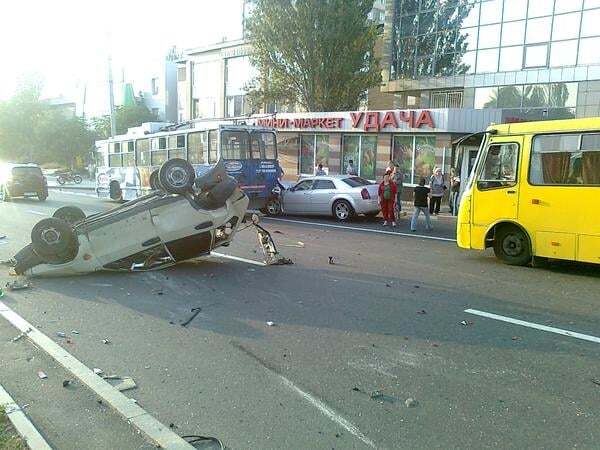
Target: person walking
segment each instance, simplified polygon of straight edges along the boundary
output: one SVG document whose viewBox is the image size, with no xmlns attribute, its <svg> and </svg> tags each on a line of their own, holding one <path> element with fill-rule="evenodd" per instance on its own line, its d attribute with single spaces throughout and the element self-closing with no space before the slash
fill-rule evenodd
<svg viewBox="0 0 600 450">
<path fill-rule="evenodd" d="M 429 209 L 430 214 L 438 215 L 440 211 L 441 202 L 444 192 L 447 188 L 444 183 L 444 178 L 440 168 L 436 167 L 433 174 L 430 179 L 431 199 Z"/>
<path fill-rule="evenodd" d="M 327 175 L 323 168 L 323 166 L 320 162 L 317 167 L 317 169 L 315 173 L 315 176 L 323 176 Z"/>
<path fill-rule="evenodd" d="M 350 159 L 346 168 L 346 174 L 348 175 L 357 176 L 358 174 L 358 173 L 355 167 L 352 159 Z"/>
<path fill-rule="evenodd" d="M 381 183 L 380 183 L 378 191 L 381 209 L 384 219 L 383 226 L 387 226 L 390 221 L 394 228 L 396 224 L 394 212 L 394 207 L 397 191 L 396 185 L 391 179 L 389 174 L 385 174 Z"/>
<path fill-rule="evenodd" d="M 421 178 L 418 186 L 414 188 L 414 210 L 411 222 L 411 231 L 414 232 L 416 231 L 419 216 L 422 211 L 424 215 L 426 223 L 427 230 L 432 230 L 428 205 L 428 197 L 430 193 L 430 188 L 425 186 L 426 180 L 425 178 Z"/>
<path fill-rule="evenodd" d="M 392 180 L 396 185 L 397 191 L 395 205 L 395 210 L 397 213 L 398 219 L 402 215 L 402 211 L 401 200 L 403 185 L 403 173 L 400 167 L 394 164 L 394 167 L 391 176 Z"/>
</svg>

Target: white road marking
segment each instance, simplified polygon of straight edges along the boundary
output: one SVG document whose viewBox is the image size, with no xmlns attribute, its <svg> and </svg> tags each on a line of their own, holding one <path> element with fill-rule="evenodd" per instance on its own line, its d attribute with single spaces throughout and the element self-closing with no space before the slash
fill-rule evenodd
<svg viewBox="0 0 600 450">
<path fill-rule="evenodd" d="M 0 314 L 17 329 L 21 332 L 28 330 L 27 338 L 44 351 L 71 373 L 122 416 L 129 423 L 136 428 L 155 444 L 166 449 L 193 449 L 194 447 L 157 420 L 146 411 L 112 386 L 51 339 L 33 326 L 2 302 L 0 302 Z"/>
<path fill-rule="evenodd" d="M 33 210 L 27 210 L 26 212 L 33 214 L 34 214 L 42 216 L 47 216 L 48 214 L 41 212 Z"/>
<path fill-rule="evenodd" d="M 20 406 L 15 402 L 7 391 L 0 385 L 0 406 L 6 413 L 8 417 L 19 434 L 25 441 L 28 447 L 32 450 L 53 450 L 50 446 L 37 430 L 34 425 L 24 413 Z"/>
<path fill-rule="evenodd" d="M 229 259 L 246 263 L 259 266 L 266 266 L 266 263 L 258 261 L 248 259 L 231 255 L 224 254 L 215 252 L 211 252 L 210 256 L 212 256 Z"/>
<path fill-rule="evenodd" d="M 285 385 L 300 395 L 327 417 L 345 429 L 364 443 L 372 448 L 376 448 L 376 444 L 362 433 L 359 428 L 340 415 L 326 404 L 309 393 L 305 392 L 288 379 L 281 374 L 277 374 L 283 383 Z"/>
<path fill-rule="evenodd" d="M 510 323 L 543 331 L 554 333 L 596 343 L 600 343 L 600 337 L 593 336 L 562 329 L 547 326 L 521 320 L 486 312 L 473 309 L 466 309 L 464 312 L 488 318 Z"/>
<path fill-rule="evenodd" d="M 304 224 L 318 226 L 342 229 L 354 231 L 368 232 L 389 235 L 410 237 L 449 242 L 455 242 L 457 241 L 454 239 L 412 233 L 392 232 L 394 231 L 376 230 L 367 228 L 353 227 L 348 226 L 305 221 L 289 219 L 284 219 L 272 217 L 266 217 L 263 219 L 285 222 Z"/>
</svg>

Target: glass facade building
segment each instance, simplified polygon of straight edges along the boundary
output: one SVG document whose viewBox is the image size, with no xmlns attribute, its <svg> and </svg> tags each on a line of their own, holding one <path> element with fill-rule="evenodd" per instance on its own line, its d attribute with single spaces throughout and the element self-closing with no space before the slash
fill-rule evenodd
<svg viewBox="0 0 600 450">
<path fill-rule="evenodd" d="M 388 51 L 383 60 L 390 66 L 383 92 L 396 94 L 395 107 L 428 107 L 499 108 L 508 110 L 507 117 L 523 120 L 597 116 L 600 85 L 600 0 L 388 0 L 385 38 Z"/>
</svg>

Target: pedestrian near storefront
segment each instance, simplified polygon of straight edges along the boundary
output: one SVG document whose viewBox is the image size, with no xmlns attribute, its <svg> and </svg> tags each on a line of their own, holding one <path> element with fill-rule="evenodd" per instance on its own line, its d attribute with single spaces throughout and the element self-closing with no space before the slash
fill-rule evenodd
<svg viewBox="0 0 600 450">
<path fill-rule="evenodd" d="M 450 183 L 450 211 L 454 216 L 458 216 L 459 199 L 460 195 L 460 177 L 455 174 L 453 169 Z"/>
<path fill-rule="evenodd" d="M 444 192 L 447 188 L 444 182 L 444 178 L 440 168 L 436 167 L 433 174 L 430 179 L 431 199 L 429 208 L 429 212 L 432 214 L 438 215 L 440 211 L 441 202 Z"/>
<path fill-rule="evenodd" d="M 349 160 L 346 169 L 346 174 L 348 175 L 357 176 L 358 174 L 358 173 L 354 165 L 353 160 Z"/>
<path fill-rule="evenodd" d="M 421 178 L 418 186 L 414 188 L 414 210 L 411 222 L 411 231 L 415 232 L 417 228 L 418 219 L 421 212 L 424 214 L 426 223 L 427 230 L 432 230 L 428 205 L 428 199 L 430 192 L 430 188 L 425 186 L 426 182 L 426 178 Z"/>
<path fill-rule="evenodd" d="M 318 164 L 317 169 L 315 173 L 315 176 L 323 176 L 327 175 L 323 168 L 323 166 L 320 162 L 320 164 Z"/>
<path fill-rule="evenodd" d="M 386 226 L 391 222 L 392 226 L 396 226 L 394 211 L 394 207 L 397 191 L 396 185 L 391 179 L 389 174 L 385 174 L 382 181 L 379 186 L 378 195 L 379 193 L 380 204 L 384 220 L 383 225 Z"/>
</svg>

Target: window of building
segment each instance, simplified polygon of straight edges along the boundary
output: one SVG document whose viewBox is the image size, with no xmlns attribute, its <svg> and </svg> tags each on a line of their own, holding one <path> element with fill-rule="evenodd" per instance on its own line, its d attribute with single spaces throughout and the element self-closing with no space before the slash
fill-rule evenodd
<svg viewBox="0 0 600 450">
<path fill-rule="evenodd" d="M 552 40 L 555 41 L 571 39 L 577 38 L 579 35 L 581 16 L 581 12 L 557 15 L 555 16 L 552 30 Z"/>
<path fill-rule="evenodd" d="M 584 7 L 584 9 L 595 8 L 600 8 L 600 0 L 585 0 Z"/>
<path fill-rule="evenodd" d="M 500 22 L 502 18 L 503 0 L 488 0 L 481 2 L 481 7 L 480 24 L 482 25 L 492 23 L 496 23 Z"/>
<path fill-rule="evenodd" d="M 524 19 L 526 17 L 527 7 L 526 2 L 522 0 L 504 0 L 503 17 L 505 22 Z"/>
<path fill-rule="evenodd" d="M 178 67 L 177 70 L 177 79 L 179 82 L 183 82 L 186 81 L 186 67 Z"/>
<path fill-rule="evenodd" d="M 476 50 L 477 47 L 478 33 L 479 28 L 476 27 L 472 28 L 461 29 L 461 39 L 460 37 L 462 43 L 466 44 L 466 50 Z"/>
<path fill-rule="evenodd" d="M 581 39 L 580 42 L 579 47 L 578 64 L 583 65 L 600 63 L 600 51 L 597 49 L 600 49 L 600 36 L 595 38 L 591 38 Z"/>
<path fill-rule="evenodd" d="M 553 42 L 551 45 L 550 64 L 551 67 L 572 66 L 576 64 L 577 54 L 577 40 L 572 40 L 568 41 L 558 42 Z"/>
<path fill-rule="evenodd" d="M 581 10 L 582 6 L 583 0 L 555 0 L 555 8 L 554 13 L 559 14 L 568 12 Z"/>
<path fill-rule="evenodd" d="M 393 139 L 392 159 L 400 170 L 402 174 L 403 183 L 408 184 L 413 184 L 412 174 L 413 176 L 414 136 L 408 136 L 396 135 Z"/>
<path fill-rule="evenodd" d="M 531 68 L 546 67 L 548 64 L 548 44 L 543 44 L 539 45 L 530 45 L 525 47 L 524 68 Z"/>
<path fill-rule="evenodd" d="M 502 46 L 523 45 L 525 34 L 525 21 L 514 22 L 504 23 L 502 26 Z"/>
<path fill-rule="evenodd" d="M 528 17 L 538 17 L 551 15 L 553 12 L 553 0 L 529 0 Z"/>
<path fill-rule="evenodd" d="M 538 185 L 600 185 L 600 135 L 591 133 L 582 135 L 576 134 L 534 136 L 529 178 L 531 183 Z"/>
<path fill-rule="evenodd" d="M 157 78 L 152 78 L 151 81 L 151 85 L 152 95 L 158 95 L 159 91 L 159 79 Z"/>
<path fill-rule="evenodd" d="M 500 58 L 499 71 L 518 71 L 522 69 L 523 59 L 523 46 L 514 46 L 512 47 L 505 47 L 500 50 Z"/>
<path fill-rule="evenodd" d="M 414 174 L 413 178 L 416 185 L 422 177 L 427 179 L 431 176 L 436 165 L 436 161 L 435 136 L 415 136 L 414 170 Z"/>
<path fill-rule="evenodd" d="M 532 19 L 527 21 L 527 25 L 526 42 L 528 44 L 544 42 L 548 42 L 550 39 L 552 17 L 545 17 L 544 18 Z"/>
<path fill-rule="evenodd" d="M 298 134 L 294 133 L 277 133 L 277 146 L 279 163 L 286 177 L 296 178 L 299 173 L 298 168 L 298 158 L 300 143 L 300 138 Z"/>
<path fill-rule="evenodd" d="M 432 91 L 430 97 L 430 108 L 462 108 L 463 102 L 463 91 L 442 91 L 438 92 Z"/>
<path fill-rule="evenodd" d="M 235 117 L 245 115 L 250 113 L 250 107 L 249 103 L 246 99 L 246 95 L 248 86 L 257 75 L 256 71 L 251 64 L 248 56 L 228 58 L 225 63 L 225 91 L 226 117 Z"/>
<path fill-rule="evenodd" d="M 206 132 L 195 132 L 188 134 L 188 161 L 193 164 L 203 164 L 207 163 L 208 158 L 208 154 L 207 137 Z"/>
<path fill-rule="evenodd" d="M 500 38 L 501 24 L 496 24 L 494 25 L 489 25 L 480 27 L 479 30 L 478 48 L 481 49 L 499 47 L 500 43 Z"/>
<path fill-rule="evenodd" d="M 587 11 L 583 14 L 581 28 L 581 37 L 587 37 L 600 35 L 600 27 L 597 25 L 600 24 L 600 8 L 595 10 Z"/>
<path fill-rule="evenodd" d="M 467 8 L 469 8 L 466 16 L 463 21 L 462 26 L 467 27 L 476 26 L 479 24 L 479 20 L 480 4 L 478 3 L 466 5 Z"/>
<path fill-rule="evenodd" d="M 329 154 L 330 150 L 329 139 L 329 135 L 311 134 L 300 134 L 300 173 L 305 174 L 314 174 L 317 166 L 321 163 L 326 173 L 329 173 Z"/>
<path fill-rule="evenodd" d="M 196 63 L 193 66 L 193 78 L 192 97 L 196 103 L 194 106 L 194 118 L 212 118 L 216 117 L 218 100 L 218 94 L 221 89 L 221 70 L 220 61 L 208 61 L 210 62 Z"/>
<path fill-rule="evenodd" d="M 481 73 L 496 72 L 498 68 L 499 49 L 495 48 L 497 49 L 479 50 L 477 53 L 477 65 L 476 72 Z"/>
</svg>

